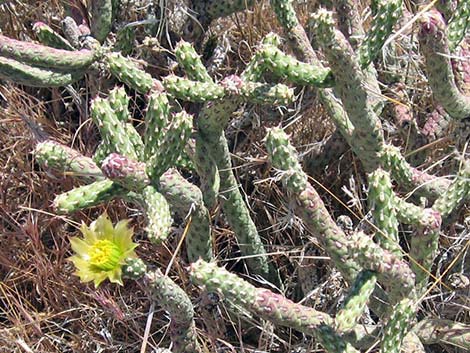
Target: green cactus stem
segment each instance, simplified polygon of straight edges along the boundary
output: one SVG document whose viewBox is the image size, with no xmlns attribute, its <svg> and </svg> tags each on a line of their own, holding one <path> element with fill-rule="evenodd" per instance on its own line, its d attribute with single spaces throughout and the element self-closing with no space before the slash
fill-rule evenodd
<svg viewBox="0 0 470 353">
<path fill-rule="evenodd" d="M 361 271 L 358 275 L 351 288 L 341 310 L 336 314 L 335 321 L 335 328 L 340 332 L 352 330 L 358 323 L 365 310 L 371 296 L 374 290 L 377 281 L 377 277 L 373 271 Z"/>
<path fill-rule="evenodd" d="M 415 275 L 407 264 L 400 258 L 383 249 L 372 241 L 370 237 L 362 233 L 355 233 L 350 236 L 347 252 L 349 256 L 356 260 L 362 266 L 366 269 L 374 271 L 377 273 L 378 280 L 390 290 L 387 291 L 391 303 L 395 303 L 408 296 L 415 286 Z"/>
<path fill-rule="evenodd" d="M 114 50 L 121 53 L 122 55 L 126 56 L 131 54 L 135 46 L 135 40 L 136 36 L 135 27 L 130 25 L 125 25 L 117 31 L 116 38 L 116 42 L 114 46 Z"/>
<path fill-rule="evenodd" d="M 428 76 L 428 82 L 437 101 L 453 119 L 464 119 L 470 117 L 470 97 L 464 96 L 459 90 L 456 85 L 449 56 L 450 56 L 444 21 L 441 15 L 436 11 L 426 13 L 421 17 L 420 24 L 420 30 L 418 36 L 422 53 L 425 59 L 426 69 Z"/>
<path fill-rule="evenodd" d="M 281 295 L 272 292 L 266 289 L 259 289 L 250 284 L 236 275 L 229 272 L 226 269 L 217 267 L 214 263 L 208 263 L 201 260 L 190 265 L 190 272 L 191 280 L 196 284 L 203 286 L 209 291 L 217 291 L 222 293 L 225 299 L 237 305 L 262 318 L 272 322 L 277 325 L 290 327 L 315 337 L 325 346 L 329 352 L 358 352 L 348 343 L 347 343 L 337 334 L 329 326 L 333 324 L 332 318 L 326 314 L 305 306 L 295 303 Z"/>
<path fill-rule="evenodd" d="M 452 52 L 457 48 L 465 36 L 467 32 L 470 27 L 470 3 L 467 1 L 459 1 L 447 28 L 447 34 L 449 42 L 449 47 Z"/>
<path fill-rule="evenodd" d="M 109 103 L 116 116 L 119 121 L 123 123 L 127 123 L 131 119 L 131 115 L 128 108 L 130 99 L 126 92 L 124 87 L 117 86 L 111 90 L 108 97 Z"/>
<path fill-rule="evenodd" d="M 159 190 L 165 197 L 168 201 L 172 210 L 176 211 L 182 218 L 190 219 L 191 223 L 185 238 L 187 250 L 188 258 L 190 262 L 194 262 L 200 258 L 206 261 L 211 261 L 213 256 L 212 253 L 212 243 L 209 211 L 204 205 L 202 192 L 196 186 L 190 183 L 185 179 L 174 169 L 170 169 L 161 176 L 159 183 Z"/>
<path fill-rule="evenodd" d="M 169 332 L 173 345 L 172 353 L 201 353 L 202 351 L 197 341 L 197 337 L 194 319 L 194 310 L 190 298 L 170 277 L 163 275 L 159 269 L 151 272 L 147 272 L 144 279 L 147 286 L 151 292 L 152 299 L 168 313 L 170 317 L 170 325 Z"/>
<path fill-rule="evenodd" d="M 99 58 L 101 54 L 99 50 L 88 50 L 84 49 L 77 51 L 73 51 L 52 48 L 47 46 L 17 40 L 1 35 L 0 36 L 0 56 L 16 60 L 28 64 L 54 70 L 62 70 L 66 72 L 70 72 L 80 70 L 84 70 Z"/>
<path fill-rule="evenodd" d="M 409 255 L 412 260 L 411 263 L 411 267 L 416 276 L 416 290 L 418 294 L 426 288 L 428 282 L 428 278 L 435 258 L 438 252 L 440 231 L 442 222 L 440 214 L 432 209 L 424 211 L 430 215 L 428 215 L 429 223 L 425 226 L 418 228 L 418 232 L 411 238 Z"/>
<path fill-rule="evenodd" d="M 157 180 L 169 167 L 173 166 L 182 153 L 191 133 L 192 127 L 192 116 L 187 113 L 184 110 L 173 115 L 171 123 L 163 137 L 163 139 L 160 144 L 157 154 L 150 156 L 147 165 L 147 172 L 152 180 Z"/>
<path fill-rule="evenodd" d="M 5 58 L 0 56 L 0 78 L 3 79 L 12 81 L 16 83 L 34 87 L 57 87 L 69 85 L 78 80 L 83 75 L 79 74 L 63 73 L 46 69 L 41 69 L 24 64 L 12 59 Z"/>
<path fill-rule="evenodd" d="M 274 11 L 279 22 L 283 28 L 286 36 L 288 38 L 289 44 L 298 58 L 311 64 L 316 63 L 316 55 L 313 50 L 308 37 L 303 27 L 300 23 L 296 15 L 292 0 L 270 0 L 270 4 Z"/>
<path fill-rule="evenodd" d="M 184 41 L 180 41 L 177 45 L 175 49 L 175 55 L 178 62 L 184 70 L 188 77 L 192 80 L 203 82 L 213 82 L 202 62 L 201 59 L 195 50 L 192 45 Z"/>
<path fill-rule="evenodd" d="M 101 180 L 87 185 L 78 187 L 57 196 L 56 197 L 53 202 L 54 211 L 60 214 L 69 214 L 73 212 L 98 205 L 117 197 L 123 197 L 127 192 L 119 185 L 110 180 Z"/>
<path fill-rule="evenodd" d="M 440 213 L 443 219 L 448 217 L 456 210 L 460 209 L 463 204 L 467 198 L 470 190 L 470 184 L 469 180 L 470 176 L 470 161 L 465 160 L 460 171 L 457 176 L 451 184 L 449 188 L 437 199 L 432 208 Z"/>
<path fill-rule="evenodd" d="M 172 222 L 170 208 L 167 201 L 164 196 L 157 191 L 157 189 L 152 186 L 147 186 L 142 193 L 142 198 L 143 206 L 145 210 L 147 218 L 147 225 L 146 230 L 148 239 L 154 244 L 160 244 L 165 241 L 169 234 Z"/>
<path fill-rule="evenodd" d="M 392 184 L 389 174 L 382 169 L 378 169 L 368 175 L 369 185 L 369 191 L 368 195 L 369 199 L 369 205 L 374 219 L 374 223 L 377 227 L 376 235 L 376 239 L 381 246 L 383 248 L 398 256 L 401 256 L 401 249 L 399 245 L 398 224 L 394 202 Z"/>
<path fill-rule="evenodd" d="M 91 33 L 93 37 L 97 39 L 102 44 L 106 38 L 111 30 L 113 18 L 113 0 L 90 0 L 91 29 Z"/>
<path fill-rule="evenodd" d="M 209 82 L 200 82 L 188 80 L 171 74 L 163 79 L 163 85 L 167 91 L 177 98 L 187 101 L 196 102 L 203 102 L 221 99 L 227 94 L 222 86 Z"/>
<path fill-rule="evenodd" d="M 132 191 L 139 191 L 146 187 L 150 182 L 150 181 L 146 173 L 146 167 L 145 163 L 135 161 L 116 153 L 112 153 L 102 161 L 101 169 L 104 175 L 109 179 L 121 185 L 125 188 Z"/>
<path fill-rule="evenodd" d="M 371 27 L 368 31 L 366 37 L 358 49 L 358 56 L 360 64 L 363 68 L 367 67 L 376 57 L 382 48 L 385 41 L 392 31 L 395 24 L 396 24 L 402 13 L 402 0 L 379 0 L 375 2 L 377 6 L 372 22 Z"/>
<path fill-rule="evenodd" d="M 218 156 L 212 155 L 219 170 L 220 180 L 220 186 L 219 197 L 222 201 L 222 206 L 228 222 L 236 234 L 239 247 L 242 255 L 247 256 L 245 260 L 250 270 L 274 282 L 277 282 L 277 275 L 273 273 L 268 263 L 268 257 L 261 238 L 258 233 L 256 226 L 251 218 L 249 210 L 246 206 L 237 181 L 231 169 L 232 167 L 226 139 L 223 133 L 217 141 L 206 142 L 214 152 L 216 150 L 223 152 Z M 208 144 L 217 144 L 217 148 Z"/>
<path fill-rule="evenodd" d="M 411 263 L 411 267 L 416 276 L 416 290 L 418 294 L 426 287 L 429 274 L 438 248 L 439 236 L 442 221 L 440 213 L 433 209 L 423 208 L 407 202 L 394 195 L 392 201 L 396 207 L 398 220 L 403 223 L 417 226 L 417 230 L 411 239 L 410 253 Z"/>
<path fill-rule="evenodd" d="M 269 264 L 262 240 L 250 215 L 250 211 L 246 205 L 235 176 L 232 171 L 232 164 L 227 141 L 224 134 L 224 130 L 233 113 L 242 101 L 239 96 L 230 96 L 223 100 L 207 103 L 201 111 L 197 122 L 198 132 L 196 140 L 196 156 L 195 161 L 207 163 L 198 166 L 199 171 L 212 174 L 203 175 L 204 184 L 208 185 L 212 181 L 217 181 L 217 172 L 220 179 L 220 189 L 217 195 L 222 202 L 222 207 L 228 222 L 235 233 L 241 253 L 247 257 L 245 261 L 251 271 L 277 284 L 281 283 L 278 275 Z M 243 81 L 247 77 L 256 80 L 255 74 L 247 69 L 242 75 Z M 217 191 L 215 183 L 210 190 L 215 196 Z M 208 157 L 200 155 L 205 149 L 209 152 Z M 211 201 L 212 195 L 206 199 Z M 208 207 L 213 206 L 209 202 Z"/>
<path fill-rule="evenodd" d="M 361 160 L 366 170 L 373 171 L 377 164 L 378 155 L 384 143 L 383 133 L 380 121 L 368 103 L 368 93 L 365 88 L 363 83 L 367 81 L 359 66 L 358 60 L 353 50 L 340 31 L 335 30 L 332 13 L 324 10 L 319 10 L 314 17 L 316 31 L 319 43 L 324 51 L 334 76 L 336 84 L 335 89 L 339 94 L 343 103 L 344 108 L 354 126 L 354 139 L 351 147 Z"/>
<path fill-rule="evenodd" d="M 75 176 L 83 177 L 89 180 L 103 179 L 101 171 L 91 158 L 86 157 L 77 151 L 71 148 L 51 140 L 47 140 L 37 144 L 34 153 L 36 160 L 46 168 L 51 168 L 64 173 L 69 173 Z"/>
<path fill-rule="evenodd" d="M 142 94 L 148 93 L 153 87 L 155 83 L 151 75 L 140 69 L 136 63 L 129 58 L 127 58 L 118 53 L 111 53 L 106 56 L 106 61 L 111 74 L 131 88 Z"/>
<path fill-rule="evenodd" d="M 159 152 L 160 146 L 163 139 L 164 132 L 170 121 L 170 107 L 167 95 L 164 93 L 157 90 L 151 93 L 149 97 L 145 115 L 146 128 L 144 136 L 144 154 L 146 161 L 152 156 Z"/>
<path fill-rule="evenodd" d="M 417 335 L 424 344 L 450 344 L 465 350 L 470 350 L 470 326 L 449 320 L 441 319 L 432 319 L 428 318 L 421 321 L 413 328 L 413 332 Z"/>
<path fill-rule="evenodd" d="M 256 55 L 255 60 L 258 60 L 264 71 L 272 72 L 276 76 L 282 79 L 286 79 L 295 84 L 300 85 L 310 85 L 318 87 L 332 87 L 334 80 L 330 70 L 323 67 L 301 62 L 289 55 L 284 54 L 281 50 L 271 45 L 263 45 Z"/>
<path fill-rule="evenodd" d="M 110 146 L 106 143 L 102 141 L 102 143 L 101 141 L 95 150 L 95 151 L 92 158 L 94 162 L 98 165 L 101 165 L 103 161 L 112 151 L 109 150 Z"/>
<path fill-rule="evenodd" d="M 293 91 L 284 85 L 280 84 L 272 85 L 255 82 L 247 82 L 235 75 L 228 76 L 218 84 L 210 82 L 197 82 L 171 75 L 164 78 L 163 83 L 165 89 L 177 98 L 188 101 L 203 103 L 209 101 L 219 100 L 229 95 L 234 95 L 239 96 L 250 102 L 256 103 L 277 105 L 282 104 L 286 105 L 292 102 L 294 98 Z"/>
<path fill-rule="evenodd" d="M 126 259 L 126 261 L 122 269 L 123 277 L 134 280 L 137 280 L 143 277 L 147 272 L 147 267 L 145 263 L 139 258 L 128 258 L 130 259 Z"/>
<path fill-rule="evenodd" d="M 437 177 L 419 170 L 410 166 L 400 152 L 399 148 L 392 145 L 384 145 L 382 150 L 379 156 L 380 162 L 385 170 L 388 170 L 393 178 L 403 186 L 406 188 L 414 190 L 431 200 L 434 200 L 444 193 L 449 188 L 450 184 L 448 180 L 441 177 Z"/>
<path fill-rule="evenodd" d="M 112 152 L 116 152 L 133 160 L 138 160 L 136 151 L 135 151 L 134 146 L 130 140 L 128 135 L 123 133 L 124 128 L 124 124 L 120 121 L 115 113 L 112 109 L 109 100 L 98 97 L 92 101 L 90 110 L 91 114 L 90 114 L 93 121 L 98 127 L 104 142 L 108 145 L 107 149 Z"/>
<path fill-rule="evenodd" d="M 361 16 L 357 4 L 355 0 L 335 0 L 334 2 L 336 10 L 338 17 L 338 28 L 348 40 L 353 47 L 353 48 L 357 48 L 360 42 L 363 40 L 364 32 L 361 21 Z"/>
<path fill-rule="evenodd" d="M 36 22 L 33 26 L 33 31 L 35 32 L 38 39 L 41 43 L 50 47 L 58 49 L 62 49 L 71 51 L 76 49 L 65 39 L 61 36 L 50 27 L 46 24 L 42 22 Z"/>
<path fill-rule="evenodd" d="M 279 170 L 283 179 L 284 184 L 292 194 L 296 201 L 297 206 L 296 210 L 300 218 L 304 220 L 306 226 L 313 235 L 317 236 L 319 240 L 333 260 L 344 277 L 351 283 L 352 283 L 362 268 L 355 262 L 349 259 L 345 262 L 348 256 L 347 244 L 348 240 L 346 236 L 339 226 L 335 223 L 315 189 L 307 182 L 307 177 L 303 171 L 297 159 L 295 151 L 288 141 L 288 137 L 283 130 L 276 128 L 269 130 L 266 139 L 266 146 L 269 156 L 274 168 Z"/>
<path fill-rule="evenodd" d="M 220 1 L 195 1 L 193 10 L 199 15 L 198 19 L 200 20 L 202 24 L 208 25 L 211 21 L 218 18 L 230 16 L 232 14 L 249 8 L 253 6 L 256 2 L 255 0 L 224 0 Z"/>
<path fill-rule="evenodd" d="M 401 353 L 400 347 L 405 336 L 412 327 L 412 320 L 414 319 L 416 311 L 416 305 L 412 299 L 406 298 L 396 304 L 392 311 L 392 314 L 384 329 L 384 332 L 379 353 Z"/>
<path fill-rule="evenodd" d="M 224 268 L 219 267 L 214 263 L 209 263 L 202 260 L 198 260 L 190 265 L 190 273 L 191 281 L 197 285 L 204 286 L 207 291 L 217 291 L 234 304 L 238 305 L 252 313 L 260 316 L 279 325 L 291 327 L 310 334 L 314 334 L 315 330 L 324 324 L 330 325 L 334 322 L 329 315 L 315 310 L 311 308 L 296 304 L 280 295 L 274 293 L 266 289 L 257 288 L 236 275 L 231 273 Z"/>
<path fill-rule="evenodd" d="M 216 204 L 220 187 L 220 177 L 217 165 L 209 153 L 209 151 L 199 134 L 196 137 L 196 145 L 194 157 L 195 166 L 198 174 L 201 176 L 201 189 L 203 194 L 204 202 L 207 208 L 212 209 Z"/>
</svg>

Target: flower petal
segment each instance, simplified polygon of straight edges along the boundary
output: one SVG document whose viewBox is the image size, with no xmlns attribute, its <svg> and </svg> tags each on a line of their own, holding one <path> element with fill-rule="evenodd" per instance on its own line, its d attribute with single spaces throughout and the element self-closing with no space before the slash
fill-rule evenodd
<svg viewBox="0 0 470 353">
<path fill-rule="evenodd" d="M 92 223 L 90 227 L 92 231 L 94 231 L 99 239 L 106 239 L 112 241 L 113 237 L 114 228 L 112 223 L 108 217 L 106 213 L 104 213 L 96 220 Z"/>
<path fill-rule="evenodd" d="M 98 240 L 95 233 L 84 223 L 83 222 L 80 228 L 81 233 L 84 235 L 84 241 L 91 245 L 92 244 L 96 242 Z"/>
<path fill-rule="evenodd" d="M 114 237 L 113 242 L 119 247 L 121 251 L 125 251 L 132 247 L 134 243 L 132 242 L 133 230 L 134 229 L 129 228 L 128 225 L 129 221 L 127 220 L 121 220 L 115 225 L 114 230 Z"/>
<path fill-rule="evenodd" d="M 89 244 L 88 244 L 83 240 L 77 237 L 71 237 L 70 240 L 71 246 L 73 251 L 77 254 L 83 258 L 86 258 L 91 247 Z"/>
<path fill-rule="evenodd" d="M 112 271 L 108 273 L 108 276 L 111 283 L 117 283 L 122 286 L 123 286 L 122 277 L 122 271 L 121 267 L 117 267 Z"/>
</svg>

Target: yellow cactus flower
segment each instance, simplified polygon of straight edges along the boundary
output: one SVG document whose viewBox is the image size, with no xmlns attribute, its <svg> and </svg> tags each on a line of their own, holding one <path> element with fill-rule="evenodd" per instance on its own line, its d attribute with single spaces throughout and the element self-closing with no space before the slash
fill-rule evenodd
<svg viewBox="0 0 470 353">
<path fill-rule="evenodd" d="M 74 274 L 80 277 L 81 282 L 88 282 L 93 281 L 96 288 L 107 278 L 113 283 L 117 283 L 123 286 L 122 279 L 122 267 L 128 258 L 137 258 L 136 254 L 134 250 L 138 245 L 132 241 L 133 230 L 128 227 L 128 220 L 120 220 L 114 227 L 107 214 L 103 214 L 88 226 L 83 223 L 80 229 L 84 237 L 83 239 L 76 237 L 70 239 L 71 245 L 75 254 L 68 259 L 73 262 L 77 270 Z"/>
</svg>

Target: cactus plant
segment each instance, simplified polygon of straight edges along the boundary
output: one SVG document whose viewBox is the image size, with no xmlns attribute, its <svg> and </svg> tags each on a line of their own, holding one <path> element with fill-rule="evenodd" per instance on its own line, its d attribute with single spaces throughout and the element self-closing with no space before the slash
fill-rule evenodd
<svg viewBox="0 0 470 353">
<path fill-rule="evenodd" d="M 375 1 L 370 24 L 360 19 L 352 1 L 333 0 L 330 7 L 347 12 L 335 14 L 320 8 L 311 18 L 313 34 L 310 39 L 294 6 L 302 6 L 290 0 L 269 1 L 284 32 L 290 52 L 277 35 L 268 34 L 256 49 L 244 71 L 237 69 L 225 76 L 206 68 L 205 59 L 198 50 L 205 41 L 179 42 L 173 50 L 174 32 L 161 42 L 161 57 L 151 58 L 137 31 L 129 33 L 141 23 L 112 23 L 119 1 L 91 1 L 91 35 L 82 46 L 76 22 L 68 20 L 67 41 L 40 23 L 35 28 L 44 46 L 0 36 L 0 77 L 32 86 L 49 87 L 84 84 L 83 76 L 92 82 L 91 119 L 102 137 L 92 159 L 49 138 L 36 144 L 35 158 L 43 167 L 54 169 L 64 176 L 80 177 L 86 183 L 57 196 L 52 204 L 56 212 L 68 214 L 118 198 L 138 206 L 146 217 L 144 229 L 158 256 L 148 257 L 153 265 L 136 258 L 129 240 L 115 243 L 72 240 L 72 248 L 79 254 L 74 259 L 82 281 L 94 280 L 97 286 L 106 278 L 121 284 L 121 276 L 142 282 L 150 290 L 152 299 L 169 313 L 172 352 L 204 352 L 197 335 L 204 332 L 204 320 L 194 320 L 198 289 L 187 285 L 187 270 L 192 282 L 228 302 L 227 311 L 249 313 L 251 321 L 260 318 L 270 321 L 281 339 L 285 334 L 280 325 L 293 330 L 292 339 L 297 340 L 299 330 L 328 352 L 356 352 L 370 350 L 379 343 L 381 352 L 397 352 L 406 348 L 424 352 L 422 345 L 445 342 L 469 348 L 465 324 L 429 318 L 420 302 L 436 285 L 430 285 L 440 244 L 440 236 L 469 199 L 468 162 L 464 159 L 456 172 L 445 179 L 411 166 L 395 138 L 396 127 L 383 107 L 384 86 L 394 87 L 377 59 L 404 9 L 401 0 Z M 281 180 L 284 188 L 273 188 L 273 194 L 285 192 L 286 197 L 263 199 L 250 211 L 250 191 L 237 179 L 231 154 L 225 131 L 235 111 L 242 105 L 251 109 L 254 105 L 287 106 L 283 113 L 299 112 L 305 120 L 311 110 L 306 101 L 294 102 L 299 85 L 312 90 L 337 129 L 314 154 L 332 169 L 332 156 L 321 152 L 334 145 L 336 157 L 351 147 L 355 180 L 360 180 L 356 206 L 365 215 L 356 228 L 357 219 L 342 229 L 334 201 L 327 200 L 304 171 L 318 165 L 304 157 L 304 167 L 299 154 L 282 128 L 290 123 L 285 119 L 277 123 L 282 127 L 269 129 L 265 142 L 274 180 Z M 265 218 L 257 207 L 281 203 L 291 218 L 305 227 L 302 235 L 293 228 L 289 246 L 316 247 L 327 254 L 328 269 L 335 269 L 348 286 L 342 307 L 318 310 L 292 301 L 291 283 L 297 280 L 298 265 L 283 252 L 288 237 L 274 237 L 270 227 L 281 228 L 267 215 L 267 242 L 282 249 L 271 256 L 258 230 Z M 437 102 L 451 118 L 464 122 L 469 115 L 468 98 L 457 86 L 448 53 L 456 50 L 468 26 L 467 2 L 461 1 L 448 25 L 436 11 L 426 12 L 419 18 L 419 48 L 411 41 L 409 53 L 423 55 L 428 83 Z M 184 23 L 190 35 L 199 36 L 203 31 L 189 28 L 199 19 L 203 27 L 215 19 L 256 4 L 252 1 L 195 1 L 178 7 L 182 17 L 167 21 Z M 172 254 L 168 269 L 186 254 L 189 267 L 174 266 L 180 278 L 177 283 L 151 266 L 164 264 L 166 249 Z M 246 279 L 218 266 L 214 259 L 235 263 L 224 255 L 240 250 L 241 255 L 232 271 L 247 271 Z M 427 97 L 411 100 L 405 114 L 423 116 L 429 102 Z M 184 151 L 189 150 L 197 171 L 174 169 Z M 235 233 L 237 246 L 222 250 L 224 231 L 227 226 Z M 103 70 L 128 87 L 129 97 L 124 86 L 109 90 L 108 75 L 84 75 Z M 172 243 L 172 229 L 184 229 L 186 251 L 179 252 L 182 241 Z M 263 157 L 256 155 L 256 170 L 266 177 L 270 173 Z M 145 31 L 154 32 L 151 6 L 146 10 Z M 175 59 L 181 69 L 161 67 L 160 59 Z M 392 95 L 398 101 L 412 92 L 407 80 L 401 96 Z M 210 337 L 206 340 L 217 350 L 222 339 Z M 245 332 L 241 318 L 239 341 L 244 344 Z M 83 271 L 83 262 L 91 257 L 93 267 Z M 353 175 L 343 169 L 335 182 Z M 251 145 L 261 155 L 263 149 L 257 141 Z M 197 9 L 192 20 L 182 12 Z M 424 198 L 419 205 L 414 197 L 417 193 Z M 416 127 L 431 130 L 419 121 Z M 456 167 L 453 160 L 444 166 Z M 421 73 L 418 59 L 415 70 Z M 361 197 L 367 194 L 367 206 Z M 166 15 L 168 8 L 158 10 Z"/>
</svg>

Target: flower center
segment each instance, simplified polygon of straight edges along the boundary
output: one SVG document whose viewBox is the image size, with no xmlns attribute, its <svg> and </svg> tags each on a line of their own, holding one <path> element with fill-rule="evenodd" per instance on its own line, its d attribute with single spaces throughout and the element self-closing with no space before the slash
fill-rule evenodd
<svg viewBox="0 0 470 353">
<path fill-rule="evenodd" d="M 90 260 L 90 264 L 98 269 L 107 271 L 115 268 L 120 262 L 121 252 L 116 244 L 108 240 L 98 240 L 92 247 L 89 252 Z"/>
</svg>

